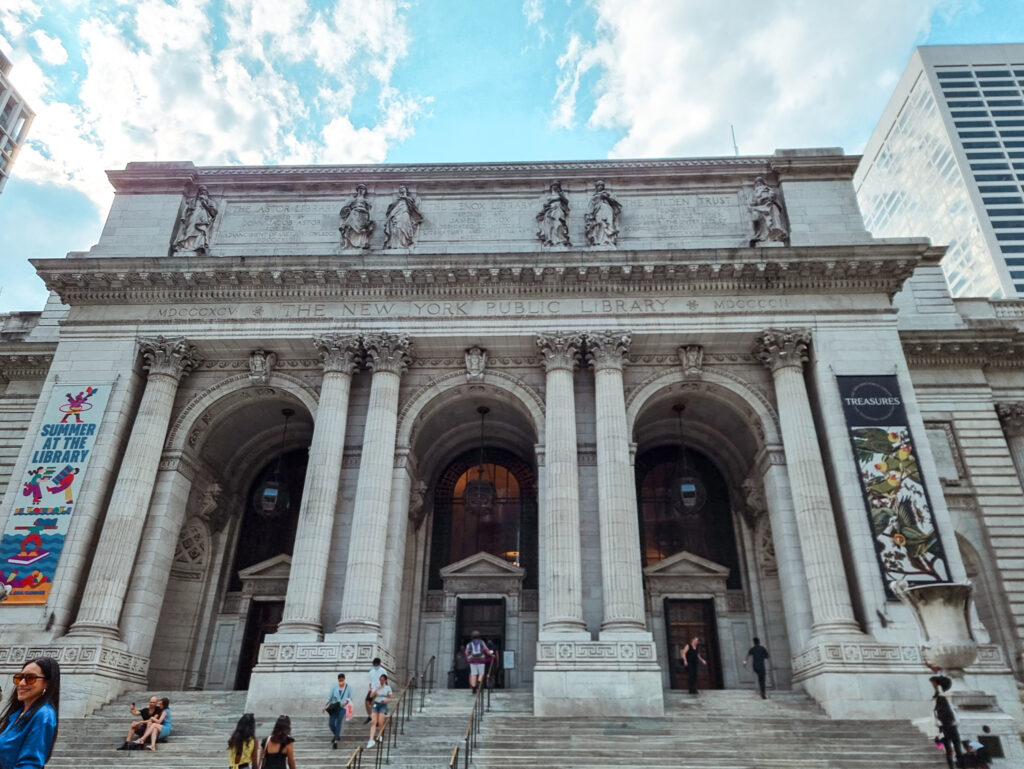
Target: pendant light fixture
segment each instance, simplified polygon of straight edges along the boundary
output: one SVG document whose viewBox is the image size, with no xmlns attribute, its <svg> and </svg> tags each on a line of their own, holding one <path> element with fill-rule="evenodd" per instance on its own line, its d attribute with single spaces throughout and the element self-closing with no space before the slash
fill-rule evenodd
<svg viewBox="0 0 1024 769">
<path fill-rule="evenodd" d="M 468 481 L 463 496 L 463 501 L 466 511 L 471 514 L 482 517 L 490 515 L 493 510 L 496 497 L 496 490 L 494 484 L 485 477 L 486 472 L 484 460 L 484 420 L 490 408 L 481 405 L 477 410 L 480 415 L 480 435 L 479 454 L 476 479 Z"/>
<path fill-rule="evenodd" d="M 280 482 L 280 469 L 285 446 L 289 419 L 295 414 L 295 409 L 285 408 L 280 412 L 284 417 L 284 423 L 281 444 L 273 476 L 259 485 L 253 495 L 252 502 L 255 512 L 262 517 L 267 518 L 277 517 L 288 510 L 290 499 L 289 491 L 287 485 Z"/>
<path fill-rule="evenodd" d="M 677 416 L 680 450 L 677 471 L 668 495 L 673 508 L 685 513 L 691 513 L 696 512 L 702 508 L 706 501 L 706 490 L 696 473 L 689 466 L 684 439 L 683 422 L 683 414 L 686 406 L 682 403 L 677 403 L 672 407 Z"/>
</svg>

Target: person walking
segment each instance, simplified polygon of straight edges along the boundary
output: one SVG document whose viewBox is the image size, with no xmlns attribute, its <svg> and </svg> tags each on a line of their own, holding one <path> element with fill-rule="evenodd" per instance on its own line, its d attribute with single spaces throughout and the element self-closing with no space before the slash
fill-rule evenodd
<svg viewBox="0 0 1024 769">
<path fill-rule="evenodd" d="M 365 700 L 365 708 L 367 716 L 363 724 L 370 724 L 372 719 L 371 709 L 373 702 L 373 697 L 372 692 L 379 684 L 380 675 L 386 675 L 386 671 L 381 664 L 381 659 L 378 657 L 373 659 L 372 666 L 369 671 L 369 677 L 368 688 Z"/>
<path fill-rule="evenodd" d="M 481 638 L 479 631 L 474 630 L 470 641 L 464 646 L 463 653 L 470 667 L 469 682 L 471 690 L 475 692 L 478 685 L 484 681 L 487 665 L 496 655 Z"/>
<path fill-rule="evenodd" d="M 758 637 L 753 637 L 753 645 L 749 650 L 743 664 L 745 666 L 752 660 L 752 668 L 757 676 L 760 695 L 762 699 L 766 699 L 766 673 L 765 660 L 770 657 L 766 648 L 762 646 Z"/>
<path fill-rule="evenodd" d="M 329 692 L 324 706 L 322 710 L 328 714 L 329 726 L 332 733 L 332 749 L 336 749 L 342 733 L 347 707 L 351 707 L 351 688 L 346 682 L 346 677 L 344 673 L 339 673 L 337 686 L 332 686 Z"/>
<path fill-rule="evenodd" d="M 707 665 L 706 660 L 699 654 L 699 638 L 695 636 L 690 641 L 684 648 L 683 653 L 683 663 L 688 676 L 689 694 L 698 694 L 697 682 L 699 670 L 698 669 L 698 662 Z"/>
<path fill-rule="evenodd" d="M 964 760 L 962 744 L 958 728 L 959 724 L 956 712 L 948 698 L 948 692 L 953 682 L 945 673 L 940 672 L 929 679 L 933 687 L 934 711 L 935 720 L 941 730 L 941 736 L 949 769 L 961 769 L 964 765 Z M 954 765 L 954 753 L 956 758 Z"/>
<path fill-rule="evenodd" d="M 297 769 L 294 754 L 294 738 L 290 735 L 291 723 L 289 716 L 281 715 L 277 720 L 271 734 L 262 743 L 263 757 L 261 769 Z"/>
<path fill-rule="evenodd" d="M 15 769 L 42 769 L 51 757 L 58 732 L 60 689 L 60 669 L 57 661 L 48 657 L 39 657 L 25 664 L 20 672 L 12 676 L 15 686 L 0 716 L 0 767 Z"/>
<path fill-rule="evenodd" d="M 259 767 L 259 746 L 255 734 L 255 719 L 253 713 L 246 713 L 239 720 L 234 731 L 228 740 L 228 751 L 229 769 L 247 769 Z"/>
<path fill-rule="evenodd" d="M 373 699 L 372 712 L 372 722 L 368 741 L 366 745 L 367 749 L 373 746 L 375 742 L 381 742 L 383 729 L 388 713 L 389 705 L 393 698 L 393 691 L 388 682 L 387 674 L 380 674 L 379 683 L 377 687 L 370 692 Z"/>
</svg>

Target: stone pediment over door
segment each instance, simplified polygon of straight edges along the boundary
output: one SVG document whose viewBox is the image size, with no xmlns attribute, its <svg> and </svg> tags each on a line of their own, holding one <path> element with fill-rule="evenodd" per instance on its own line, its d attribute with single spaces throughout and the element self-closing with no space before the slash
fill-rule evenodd
<svg viewBox="0 0 1024 769">
<path fill-rule="evenodd" d="M 460 594 L 481 593 L 507 595 L 515 595 L 520 592 L 525 570 L 489 553 L 479 552 L 476 554 L 444 567 L 440 571 L 446 593 Z"/>
<path fill-rule="evenodd" d="M 241 570 L 237 573 L 243 585 L 243 595 L 249 597 L 257 596 L 264 597 L 284 597 L 287 590 L 287 585 L 290 573 L 291 556 L 283 553 Z"/>
<path fill-rule="evenodd" d="M 726 582 L 730 573 L 729 568 L 688 552 L 684 551 L 668 557 L 644 569 L 644 574 L 653 603 L 657 597 L 669 595 L 682 597 L 686 595 L 724 597 L 726 593 Z"/>
</svg>

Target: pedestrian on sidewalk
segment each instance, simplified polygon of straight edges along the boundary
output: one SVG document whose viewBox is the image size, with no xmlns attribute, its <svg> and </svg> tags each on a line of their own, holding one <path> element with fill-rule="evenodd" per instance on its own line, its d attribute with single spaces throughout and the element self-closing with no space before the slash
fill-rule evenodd
<svg viewBox="0 0 1024 769">
<path fill-rule="evenodd" d="M 699 648 L 699 638 L 694 636 L 683 650 L 682 660 L 688 676 L 689 694 L 698 694 L 697 682 L 698 680 L 698 662 L 707 665 L 706 660 L 700 655 Z"/>
<path fill-rule="evenodd" d="M 330 729 L 332 733 L 332 749 L 337 749 L 346 716 L 351 711 L 351 688 L 346 682 L 346 677 L 344 673 L 339 673 L 337 677 L 338 681 L 337 686 L 332 686 L 328 694 L 327 700 L 322 710 L 328 714 Z"/>
<path fill-rule="evenodd" d="M 260 766 L 260 754 L 259 745 L 255 735 L 256 724 L 254 714 L 246 713 L 239 720 L 234 731 L 228 740 L 228 757 L 230 769 L 254 769 Z"/>
<path fill-rule="evenodd" d="M 366 745 L 367 748 L 373 747 L 374 743 L 382 741 L 382 733 L 389 709 L 389 705 L 393 698 L 393 691 L 388 682 L 387 674 L 380 674 L 379 683 L 377 687 L 370 692 L 373 700 L 372 709 L 372 722 L 368 741 Z"/>
<path fill-rule="evenodd" d="M 260 769 L 297 769 L 294 754 L 294 738 L 290 735 L 291 723 L 288 715 L 280 715 L 277 720 L 271 734 L 262 743 L 263 755 L 263 761 Z"/>
<path fill-rule="evenodd" d="M 749 650 L 743 664 L 745 667 L 751 660 L 753 670 L 757 676 L 761 699 L 766 699 L 766 673 L 765 660 L 770 657 L 766 648 L 762 646 L 758 637 L 753 637 L 753 645 Z"/>
<path fill-rule="evenodd" d="M 380 657 L 373 658 L 372 666 L 369 671 L 369 683 L 367 693 L 365 699 L 365 708 L 367 716 L 363 724 L 370 724 L 372 720 L 372 715 L 371 710 L 373 702 L 373 697 L 372 692 L 379 684 L 380 675 L 386 675 L 386 671 L 382 666 Z"/>
<path fill-rule="evenodd" d="M 490 661 L 494 659 L 495 654 L 481 638 L 479 631 L 474 630 L 470 641 L 465 646 L 463 651 L 470 668 L 469 683 L 471 690 L 475 692 L 478 685 L 484 681 L 487 666 Z"/>
<path fill-rule="evenodd" d="M 48 762 L 52 754 L 58 731 L 60 688 L 60 669 L 57 661 L 48 657 L 39 657 L 25 664 L 20 672 L 13 676 L 15 686 L 0 716 L 0 767 L 40 769 Z"/>
</svg>

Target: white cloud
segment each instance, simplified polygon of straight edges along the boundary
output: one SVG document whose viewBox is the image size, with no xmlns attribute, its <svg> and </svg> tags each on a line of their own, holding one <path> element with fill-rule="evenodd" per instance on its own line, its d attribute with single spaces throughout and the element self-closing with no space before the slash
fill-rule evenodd
<svg viewBox="0 0 1024 769">
<path fill-rule="evenodd" d="M 71 40 L 59 41 L 44 11 L 0 12 L 0 28 L 20 50 L 35 56 L 18 60 L 18 86 L 38 113 L 26 145 L 18 160 L 18 175 L 29 180 L 74 186 L 103 206 L 112 196 L 104 171 L 137 160 L 193 160 L 197 165 L 384 161 L 394 143 L 408 137 L 428 100 L 397 91 L 391 81 L 396 66 L 407 54 L 409 42 L 401 0 L 336 0 L 327 9 L 313 10 L 303 0 L 224 0 L 222 20 L 211 19 L 211 0 L 142 0 L 84 15 L 74 32 L 85 66 L 79 73 L 74 97 L 58 101 L 48 67 L 65 62 Z M 349 113 L 360 94 L 371 96 L 359 102 L 377 106 L 358 118 Z"/>
<path fill-rule="evenodd" d="M 544 0 L 524 0 L 522 11 L 527 23 L 527 27 L 536 27 L 538 33 L 539 39 L 542 44 L 546 41 L 551 39 L 552 35 L 547 27 L 544 23 L 545 12 L 544 7 Z"/>
<path fill-rule="evenodd" d="M 955 0 L 864 0 L 856 4 L 802 0 L 786 3 L 766 3 L 761 0 L 733 0 L 725 13 L 719 0 L 591 0 L 598 19 L 588 43 L 571 36 L 560 59 L 552 122 L 566 127 L 572 126 L 582 103 L 594 103 L 583 117 L 589 127 L 624 130 L 624 135 L 610 153 L 616 157 L 635 156 L 731 154 L 730 124 L 734 124 L 743 154 L 771 153 L 775 148 L 848 144 L 847 151 L 858 151 L 866 136 L 862 135 L 863 113 L 879 114 L 889 93 L 879 90 L 879 82 L 892 81 L 892 62 L 909 57 L 911 47 L 927 33 L 929 20 L 936 9 L 950 10 Z M 580 92 L 581 78 L 592 69 L 599 74 L 591 92 Z"/>
</svg>

